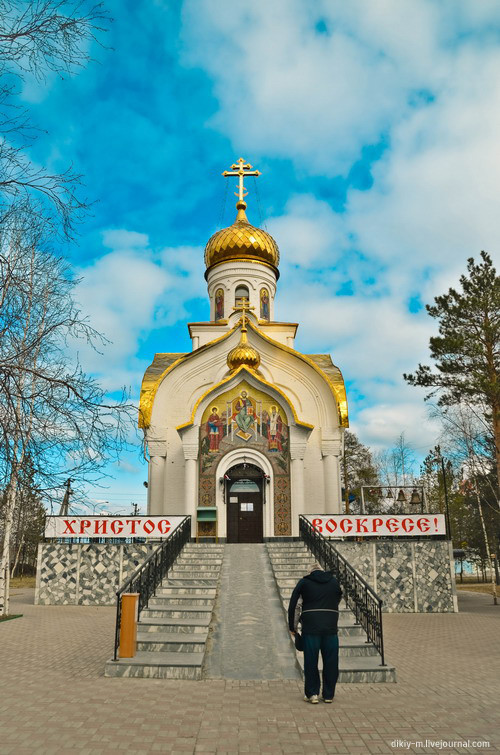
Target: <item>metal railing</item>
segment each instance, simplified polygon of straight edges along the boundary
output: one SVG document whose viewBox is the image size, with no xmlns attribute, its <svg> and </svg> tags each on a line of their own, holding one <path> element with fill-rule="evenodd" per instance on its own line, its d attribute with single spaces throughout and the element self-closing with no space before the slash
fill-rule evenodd
<svg viewBox="0 0 500 755">
<path fill-rule="evenodd" d="M 119 589 L 116 594 L 117 600 L 114 653 L 113 660 L 117 662 L 120 638 L 121 616 L 121 598 L 124 593 L 139 593 L 138 610 L 139 617 L 142 610 L 148 606 L 149 601 L 155 594 L 158 587 L 169 570 L 173 565 L 179 554 L 191 537 L 191 517 L 187 515 L 167 539 L 162 542 L 159 546 Z"/>
<path fill-rule="evenodd" d="M 331 570 L 337 578 L 343 591 L 343 596 L 347 605 L 354 614 L 356 623 L 362 626 L 367 635 L 368 641 L 373 643 L 381 657 L 381 665 L 385 665 L 382 620 L 382 607 L 383 601 L 373 589 L 339 552 L 331 541 L 327 539 L 311 525 L 304 515 L 299 516 L 299 527 L 300 537 L 313 553 L 317 559 L 327 570 Z"/>
</svg>

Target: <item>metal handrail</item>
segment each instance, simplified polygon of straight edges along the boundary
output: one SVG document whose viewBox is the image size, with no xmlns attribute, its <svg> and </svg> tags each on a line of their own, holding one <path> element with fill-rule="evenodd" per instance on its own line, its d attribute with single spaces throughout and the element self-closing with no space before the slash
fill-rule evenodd
<svg viewBox="0 0 500 755">
<path fill-rule="evenodd" d="M 186 516 L 182 521 L 148 558 L 134 572 L 123 584 L 116 593 L 117 599 L 114 652 L 113 660 L 117 662 L 120 638 L 121 616 L 121 597 L 126 592 L 139 593 L 138 610 L 138 616 L 148 605 L 149 601 L 155 594 L 158 587 L 184 547 L 191 537 L 191 516 Z"/>
<path fill-rule="evenodd" d="M 332 542 L 327 539 L 317 530 L 312 525 L 304 515 L 299 515 L 299 530 L 301 538 L 313 553 L 321 564 L 328 570 L 333 571 L 338 580 L 343 591 L 346 603 L 355 615 L 356 624 L 361 625 L 367 635 L 368 641 L 373 643 L 381 657 L 381 665 L 385 666 L 382 618 L 382 607 L 383 601 L 361 575 L 340 553 L 335 547 Z"/>
</svg>

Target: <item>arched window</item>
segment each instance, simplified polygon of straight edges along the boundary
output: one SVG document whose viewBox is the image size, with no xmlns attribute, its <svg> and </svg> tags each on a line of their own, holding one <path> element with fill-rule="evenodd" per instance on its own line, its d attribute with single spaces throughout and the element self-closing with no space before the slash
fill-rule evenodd
<svg viewBox="0 0 500 755">
<path fill-rule="evenodd" d="M 241 492 L 259 492 L 260 490 L 259 486 L 255 481 L 248 479 L 241 479 L 232 483 L 230 487 L 230 493 Z"/>
<path fill-rule="evenodd" d="M 249 290 L 247 286 L 240 285 L 236 287 L 235 296 L 235 306 L 241 305 L 243 299 L 249 300 Z"/>
</svg>

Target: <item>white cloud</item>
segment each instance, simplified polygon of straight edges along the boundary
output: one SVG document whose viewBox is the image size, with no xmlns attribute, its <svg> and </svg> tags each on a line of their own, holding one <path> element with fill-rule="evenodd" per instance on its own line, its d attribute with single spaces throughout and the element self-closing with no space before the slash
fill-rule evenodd
<svg viewBox="0 0 500 755">
<path fill-rule="evenodd" d="M 311 195 L 296 195 L 291 197 L 286 206 L 284 215 L 270 219 L 268 223 L 269 231 L 277 239 L 282 250 L 282 266 L 299 265 L 306 267 L 321 267 L 333 265 L 342 253 L 345 242 L 345 232 L 342 217 L 332 211 L 328 203 L 318 200 Z"/>
<path fill-rule="evenodd" d="M 394 446 L 399 435 L 404 433 L 406 443 L 413 449 L 417 457 L 422 457 L 436 444 L 439 433 L 439 426 L 428 418 L 426 408 L 413 402 L 393 401 L 387 404 L 382 403 L 360 410 L 351 428 L 358 436 L 364 444 L 376 451 Z"/>
<path fill-rule="evenodd" d="M 125 230 L 108 230 L 103 233 L 104 244 L 112 250 L 77 272 L 81 279 L 76 292 L 76 298 L 94 328 L 111 342 L 104 346 L 100 355 L 85 344 L 77 344 L 84 368 L 99 375 L 102 384 L 108 390 L 115 390 L 122 385 L 131 385 L 136 391 L 147 363 L 137 358 L 140 340 L 155 329 L 185 321 L 188 317 L 186 301 L 200 295 L 203 284 L 203 276 L 195 260 L 203 259 L 199 248 L 185 247 L 155 251 L 150 248 L 147 235 Z"/>
<path fill-rule="evenodd" d="M 131 231 L 124 229 L 109 229 L 104 231 L 102 235 L 103 239 L 103 245 L 108 248 L 115 249 L 127 250 L 139 248 L 147 248 L 149 244 L 149 239 L 147 234 Z"/>
<path fill-rule="evenodd" d="M 500 13 L 494 3 L 485 3 L 481 12 L 470 12 L 470 0 L 455 0 L 438 4 L 430 0 L 395 0 L 305 3 L 300 0 L 277 0 L 271 4 L 263 0 L 244 5 L 225 0 L 218 0 L 216 14 L 211 0 L 188 0 L 184 5 L 185 64 L 203 67 L 211 76 L 219 107 L 210 124 L 231 138 L 236 150 L 290 158 L 298 165 L 317 173 L 334 175 L 347 170 L 365 145 L 376 143 L 407 117 L 421 92 L 434 92 L 437 96 L 454 82 L 465 50 L 471 49 L 484 59 L 494 53 Z M 488 88 L 488 71 L 480 67 L 465 70 L 465 80 L 456 78 L 461 90 L 471 76 Z M 317 33 L 316 26 L 319 21 L 326 28 L 327 34 Z M 464 31 L 476 31 L 476 37 L 464 35 Z"/>
<path fill-rule="evenodd" d="M 500 91 L 500 9 L 494 0 L 471 4 L 470 0 L 393 0 L 303 3 L 299 0 L 256 1 L 247 6 L 219 0 L 215 14 L 210 0 L 188 0 L 184 6 L 185 64 L 201 66 L 211 76 L 219 107 L 209 124 L 231 138 L 235 151 L 249 157 L 288 158 L 302 175 L 345 176 L 366 146 L 385 142 L 388 146 L 371 168 L 374 181 L 371 190 L 349 189 L 342 214 L 308 193 L 290 198 L 282 215 L 269 220 L 269 229 L 278 240 L 282 257 L 277 316 L 297 320 L 301 325 L 298 346 L 305 350 L 330 349 L 359 401 L 352 414 L 366 442 L 389 444 L 402 429 L 419 447 L 432 440 L 436 430 L 427 420 L 421 392 L 404 385 L 401 373 L 413 370 L 419 361 L 428 362 L 428 340 L 436 325 L 423 311 L 416 316 L 408 311 L 409 299 L 418 296 L 424 304 L 457 283 L 467 258 L 485 249 L 497 258 L 500 245 L 498 206 Z M 338 295 L 348 283 L 354 296 Z"/>
</svg>

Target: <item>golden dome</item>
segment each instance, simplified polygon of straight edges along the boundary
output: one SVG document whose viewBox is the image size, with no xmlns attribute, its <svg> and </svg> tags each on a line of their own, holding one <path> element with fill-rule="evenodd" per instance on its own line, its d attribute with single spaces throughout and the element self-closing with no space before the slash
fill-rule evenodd
<svg viewBox="0 0 500 755">
<path fill-rule="evenodd" d="M 255 370 L 259 367 L 261 360 L 258 351 L 248 343 L 246 326 L 243 324 L 240 341 L 238 345 L 229 352 L 227 358 L 227 364 L 231 371 L 235 370 L 239 367 L 243 365 Z"/>
<path fill-rule="evenodd" d="M 279 261 L 279 249 L 273 237 L 265 231 L 250 224 L 245 213 L 246 203 L 240 200 L 236 206 L 238 211 L 236 221 L 230 226 L 215 233 L 209 240 L 205 249 L 205 261 L 207 270 L 221 262 L 237 259 L 253 260 L 266 263 L 272 267 L 277 277 L 279 276 L 277 268 Z"/>
</svg>

